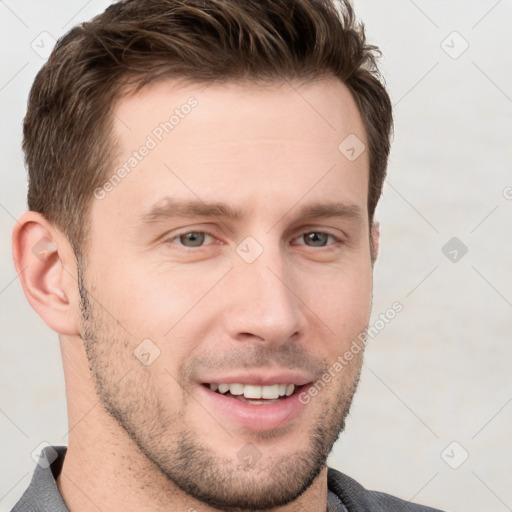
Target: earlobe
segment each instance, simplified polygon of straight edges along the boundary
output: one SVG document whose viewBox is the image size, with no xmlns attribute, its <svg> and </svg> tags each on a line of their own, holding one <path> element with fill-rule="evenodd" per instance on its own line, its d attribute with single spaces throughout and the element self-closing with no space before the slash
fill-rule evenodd
<svg viewBox="0 0 512 512">
<path fill-rule="evenodd" d="M 371 229 L 371 253 L 372 265 L 376 260 L 378 255 L 380 238 L 380 222 L 373 221 Z"/>
<path fill-rule="evenodd" d="M 14 264 L 27 299 L 32 307 L 49 327 L 57 333 L 65 335 L 77 335 L 79 327 L 77 321 L 78 286 L 76 282 L 76 267 L 73 250 L 66 237 L 40 214 L 36 212 L 30 211 L 22 215 L 14 226 L 12 234 L 12 244 Z"/>
</svg>

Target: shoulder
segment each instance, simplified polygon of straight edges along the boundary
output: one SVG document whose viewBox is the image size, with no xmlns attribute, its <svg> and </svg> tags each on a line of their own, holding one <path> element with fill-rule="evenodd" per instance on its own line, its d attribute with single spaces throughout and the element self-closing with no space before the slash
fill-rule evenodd
<svg viewBox="0 0 512 512">
<path fill-rule="evenodd" d="M 337 494 L 346 507 L 349 512 L 394 512 L 398 511 L 403 512 L 443 512 L 438 509 L 412 503 L 382 492 L 370 491 L 348 476 L 332 468 L 328 468 L 328 487 L 333 493 Z"/>
<path fill-rule="evenodd" d="M 57 486 L 56 479 L 61 471 L 67 447 L 63 446 L 46 446 L 42 450 L 34 471 L 30 484 L 14 507 L 10 512 L 69 512 Z"/>
</svg>

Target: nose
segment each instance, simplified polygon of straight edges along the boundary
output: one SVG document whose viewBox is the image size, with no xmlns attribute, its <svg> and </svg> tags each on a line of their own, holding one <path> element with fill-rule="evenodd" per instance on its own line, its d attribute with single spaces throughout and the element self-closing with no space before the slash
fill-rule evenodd
<svg viewBox="0 0 512 512">
<path fill-rule="evenodd" d="M 293 281 L 291 269 L 278 249 L 272 251 L 267 248 L 255 262 L 248 263 L 239 258 L 230 274 L 230 303 L 228 309 L 227 326 L 232 338 L 241 341 L 263 342 L 269 345 L 282 344 L 297 338 L 303 334 L 306 321 L 304 314 L 304 300 L 300 297 L 301 291 Z"/>
</svg>

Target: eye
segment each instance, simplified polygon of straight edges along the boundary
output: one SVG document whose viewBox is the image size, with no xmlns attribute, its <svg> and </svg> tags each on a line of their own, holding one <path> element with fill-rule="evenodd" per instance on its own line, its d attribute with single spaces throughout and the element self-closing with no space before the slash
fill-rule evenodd
<svg viewBox="0 0 512 512">
<path fill-rule="evenodd" d="M 336 237 L 328 233 L 319 231 L 314 231 L 308 232 L 302 234 L 297 240 L 303 239 L 305 243 L 298 243 L 298 245 L 306 245 L 310 247 L 323 247 L 333 244 L 328 244 L 329 239 L 333 239 L 334 243 L 341 241 Z"/>
<path fill-rule="evenodd" d="M 205 245 L 205 241 L 209 239 L 213 240 L 213 236 L 209 233 L 204 231 L 193 231 L 185 233 L 179 235 L 174 238 L 169 240 L 169 242 L 173 242 L 188 248 L 200 247 Z"/>
</svg>

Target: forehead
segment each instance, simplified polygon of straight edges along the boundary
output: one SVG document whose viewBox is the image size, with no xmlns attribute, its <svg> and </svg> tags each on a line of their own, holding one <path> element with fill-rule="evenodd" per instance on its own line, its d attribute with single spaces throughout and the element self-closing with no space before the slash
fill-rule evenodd
<svg viewBox="0 0 512 512">
<path fill-rule="evenodd" d="M 185 81 L 167 80 L 157 82 L 144 87 L 135 93 L 124 95 L 116 104 L 114 110 L 114 134 L 117 139 L 130 145 L 137 142 L 130 135 L 139 136 L 133 129 L 151 134 L 159 140 L 161 127 L 166 135 L 171 134 L 162 126 L 169 122 L 172 126 L 173 136 L 180 135 L 189 138 L 189 143 L 206 144 L 213 142 L 233 142 L 245 136 L 252 139 L 262 135 L 281 138 L 287 133 L 292 138 L 306 135 L 312 144 L 331 143 L 331 138 L 324 138 L 329 131 L 336 142 L 346 129 L 356 130 L 363 139 L 365 135 L 360 115 L 351 93 L 343 83 L 334 77 L 328 77 L 311 82 L 293 82 L 289 81 L 264 83 L 242 82 L 226 82 L 203 84 Z M 209 133 L 197 129 L 207 124 L 216 125 L 219 129 Z M 188 117 L 188 123 L 181 122 Z M 305 122 L 297 124 L 298 119 Z"/>
<path fill-rule="evenodd" d="M 139 216 L 165 196 L 185 197 L 197 200 L 218 200 L 232 204 L 236 208 L 263 208 L 278 215 L 279 207 L 288 208 L 306 195 L 317 203 L 328 195 L 366 205 L 368 174 L 368 151 L 364 151 L 355 159 L 347 158 L 345 141 L 356 142 L 358 152 L 367 145 L 363 124 L 351 93 L 339 80 L 328 78 L 312 83 L 295 83 L 287 82 L 270 84 L 230 83 L 204 85 L 167 80 L 145 87 L 136 93 L 123 97 L 114 108 L 113 134 L 117 147 L 117 157 L 111 173 L 105 180 L 113 182 L 99 208 L 114 208 L 119 212 L 136 210 Z"/>
</svg>

